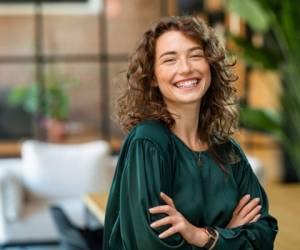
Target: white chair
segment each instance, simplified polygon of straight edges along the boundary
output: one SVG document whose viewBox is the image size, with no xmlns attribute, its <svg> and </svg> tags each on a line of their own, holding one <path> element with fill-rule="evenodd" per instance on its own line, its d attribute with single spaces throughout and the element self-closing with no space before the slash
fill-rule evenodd
<svg viewBox="0 0 300 250">
<path fill-rule="evenodd" d="M 110 167 L 109 146 L 107 142 L 103 141 L 97 141 L 89 143 L 66 145 L 46 143 L 37 141 L 30 140 L 23 143 L 22 148 L 21 159 L 12 159 L 0 160 L 0 245 L 11 243 L 39 243 L 56 241 L 60 238 L 50 215 L 49 206 L 53 204 L 60 205 L 72 220 L 79 225 L 83 225 L 85 220 L 84 206 L 82 200 L 82 194 L 89 192 L 99 192 L 108 191 L 110 185 L 112 168 Z"/>
</svg>

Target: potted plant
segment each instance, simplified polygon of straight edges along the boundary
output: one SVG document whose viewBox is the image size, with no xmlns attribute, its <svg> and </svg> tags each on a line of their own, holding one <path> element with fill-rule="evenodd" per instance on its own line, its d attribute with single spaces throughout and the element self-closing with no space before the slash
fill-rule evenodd
<svg viewBox="0 0 300 250">
<path fill-rule="evenodd" d="M 45 76 L 44 100 L 42 101 L 43 105 L 39 108 L 39 98 L 38 87 L 37 83 L 33 83 L 27 86 L 18 86 L 12 89 L 8 97 L 8 103 L 12 105 L 22 105 L 25 111 L 31 113 L 35 113 L 40 112 L 42 116 L 42 125 L 46 129 L 48 141 L 59 143 L 66 137 L 66 122 L 69 116 L 69 97 L 67 94 L 67 89 L 71 83 L 77 82 L 64 76 L 57 74 L 52 73 Z"/>
<path fill-rule="evenodd" d="M 264 36 L 264 45 L 260 47 L 255 46 L 247 39 L 230 34 L 229 36 L 242 50 L 242 55 L 247 63 L 253 67 L 262 67 L 268 70 L 275 70 L 279 73 L 283 90 L 280 99 L 280 111 L 276 114 L 266 110 L 254 109 L 250 107 L 243 107 L 241 110 L 241 124 L 248 128 L 265 132 L 274 135 L 278 140 L 283 150 L 284 156 L 284 172 L 283 181 L 290 182 L 299 181 L 300 173 L 300 99 L 299 91 L 300 83 L 300 30 L 299 25 L 300 21 L 300 17 L 299 13 L 300 9 L 298 1 L 289 0 L 281 1 L 253 0 L 246 1 L 234 0 L 227 0 L 227 6 L 230 12 L 234 12 L 240 16 L 249 26 L 253 31 Z"/>
</svg>

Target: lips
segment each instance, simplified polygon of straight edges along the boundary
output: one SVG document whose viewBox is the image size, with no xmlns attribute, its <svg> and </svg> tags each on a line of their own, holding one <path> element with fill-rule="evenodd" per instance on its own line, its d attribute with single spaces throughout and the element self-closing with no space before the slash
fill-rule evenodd
<svg viewBox="0 0 300 250">
<path fill-rule="evenodd" d="M 192 79 L 187 79 L 179 81 L 173 84 L 178 88 L 192 88 L 198 85 L 200 81 L 200 79 L 198 78 L 190 78 Z"/>
</svg>

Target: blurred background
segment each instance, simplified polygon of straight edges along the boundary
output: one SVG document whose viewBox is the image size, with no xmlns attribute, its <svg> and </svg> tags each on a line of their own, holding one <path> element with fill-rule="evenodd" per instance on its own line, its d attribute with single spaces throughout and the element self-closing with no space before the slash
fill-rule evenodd
<svg viewBox="0 0 300 250">
<path fill-rule="evenodd" d="M 245 1 L 233 0 L 58 0 L 0 0 L 0 164 L 2 213 L 1 217 L 0 242 L 3 247 L 25 247 L 35 249 L 55 249 L 62 236 L 56 232 L 42 234 L 28 233 L 27 229 L 47 219 L 42 215 L 37 218 L 38 210 L 30 209 L 30 216 L 35 217 L 33 223 L 20 207 L 26 200 L 44 201 L 43 210 L 55 201 L 56 190 L 47 193 L 53 182 L 64 190 L 67 182 L 87 169 L 77 169 L 76 162 L 93 165 L 87 158 L 91 153 L 97 164 L 103 166 L 101 187 L 82 187 L 77 193 L 58 195 L 59 200 L 74 196 L 77 200 L 88 192 L 108 192 L 121 142 L 124 136 L 118 125 L 113 119 L 114 103 L 124 80 L 128 58 L 144 30 L 161 17 L 173 15 L 197 15 L 214 27 L 229 52 L 229 56 L 237 59 L 235 70 L 239 77 L 237 83 L 239 100 L 241 105 L 240 129 L 235 136 L 245 150 L 259 179 L 269 195 L 271 213 L 279 220 L 280 229 L 274 249 L 287 250 L 298 249 L 300 238 L 297 232 L 300 222 L 298 215 L 300 211 L 300 153 L 300 27 L 300 2 L 292 0 L 249 0 Z M 103 142 L 109 150 L 104 149 L 96 154 L 92 142 Z M 58 179 L 62 172 L 67 174 L 63 181 Z M 53 226 L 53 218 L 48 218 L 49 227 Z M 21 185 L 26 187 L 20 196 Z M 53 168 L 54 163 L 63 166 Z M 79 183 L 73 182 L 68 188 Z M 91 176 L 96 173 L 94 167 Z M 21 237 L 11 237 L 17 234 Z M 89 176 L 85 181 L 90 182 Z"/>
</svg>

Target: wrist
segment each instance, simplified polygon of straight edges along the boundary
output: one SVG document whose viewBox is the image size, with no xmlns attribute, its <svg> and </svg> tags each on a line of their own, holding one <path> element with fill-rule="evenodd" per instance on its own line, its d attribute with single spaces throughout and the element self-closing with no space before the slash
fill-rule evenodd
<svg viewBox="0 0 300 250">
<path fill-rule="evenodd" d="M 195 229 L 191 242 L 191 244 L 198 247 L 202 247 L 208 242 L 209 238 L 209 237 L 204 228 L 195 227 Z"/>
<path fill-rule="evenodd" d="M 211 227 L 205 227 L 204 229 L 206 234 L 207 234 L 209 239 L 208 239 L 207 243 L 203 246 L 205 249 L 211 250 L 215 247 L 217 240 L 218 242 L 219 235 L 218 231 Z"/>
</svg>

